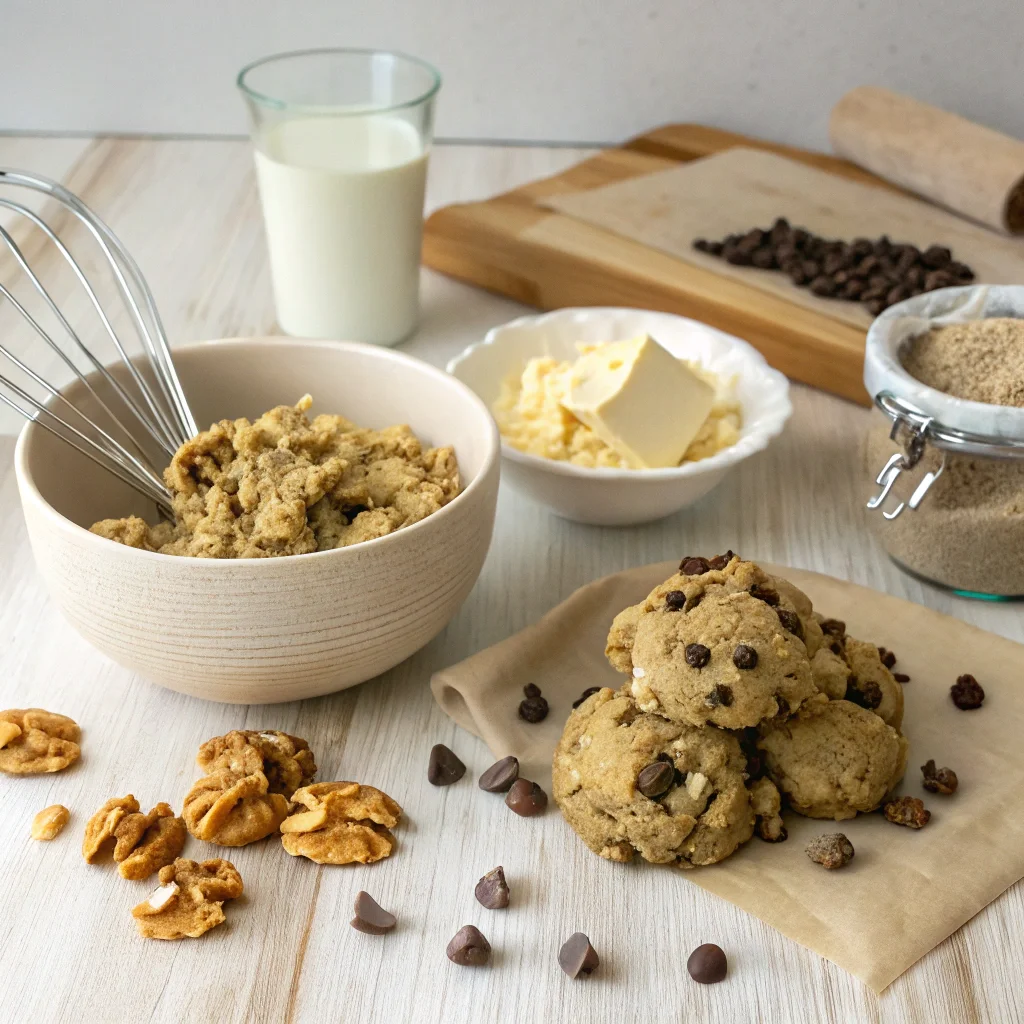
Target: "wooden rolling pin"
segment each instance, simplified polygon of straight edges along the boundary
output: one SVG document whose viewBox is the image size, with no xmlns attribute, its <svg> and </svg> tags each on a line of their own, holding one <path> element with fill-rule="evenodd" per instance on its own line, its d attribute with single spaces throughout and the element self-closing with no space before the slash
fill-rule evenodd
<svg viewBox="0 0 1024 1024">
<path fill-rule="evenodd" d="M 832 110 L 829 126 L 830 140 L 836 153 L 901 186 L 962 215 L 1008 234 L 1024 233 L 1024 142 L 945 111 L 879 87 L 861 86 L 844 95 Z"/>
</svg>

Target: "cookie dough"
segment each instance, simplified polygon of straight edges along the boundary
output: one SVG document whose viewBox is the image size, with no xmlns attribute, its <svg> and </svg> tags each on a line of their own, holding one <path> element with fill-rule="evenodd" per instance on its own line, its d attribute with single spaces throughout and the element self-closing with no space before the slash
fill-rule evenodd
<svg viewBox="0 0 1024 1024">
<path fill-rule="evenodd" d="M 746 761 L 737 738 L 720 730 L 695 728 L 642 712 L 628 695 L 605 688 L 591 697 L 571 714 L 553 760 L 553 794 L 567 821 L 593 851 L 612 861 L 629 861 L 636 852 L 647 861 L 685 867 L 713 864 L 727 857 L 753 834 L 755 816 L 745 782 Z"/>
<path fill-rule="evenodd" d="M 225 769 L 213 771 L 195 782 L 184 800 L 183 815 L 188 830 L 195 838 L 228 847 L 239 847 L 262 839 L 276 832 L 288 813 L 288 801 L 282 794 L 269 792 L 268 780 L 261 770 L 247 773 Z"/>
<path fill-rule="evenodd" d="M 846 700 L 832 700 L 786 722 L 776 722 L 765 727 L 757 746 L 763 753 L 767 774 L 788 798 L 791 808 L 809 817 L 841 820 L 876 809 L 902 777 L 906 766 L 907 741 L 877 715 Z"/>
<path fill-rule="evenodd" d="M 130 546 L 172 555 L 214 558 L 274 557 L 334 549 L 381 537 L 426 518 L 452 500 L 460 491 L 459 469 L 452 447 L 426 448 L 406 425 L 378 430 L 361 428 L 340 416 L 320 415 L 310 421 L 306 414 L 313 401 L 307 394 L 295 407 L 277 406 L 253 422 L 243 419 L 221 421 L 180 447 L 163 477 L 172 494 L 175 522 L 150 526 L 137 517 L 102 520 L 90 529 L 100 536 Z"/>
<path fill-rule="evenodd" d="M 614 667 L 631 675 L 630 691 L 642 710 L 695 726 L 709 724 L 736 730 L 793 713 L 806 702 L 821 699 L 814 685 L 805 637 L 817 648 L 822 635 L 805 596 L 760 570 L 755 564 L 732 557 L 720 570 L 703 559 L 684 560 L 683 570 L 653 590 L 643 602 L 622 612 L 612 624 L 605 653 Z"/>
<path fill-rule="evenodd" d="M 206 774 L 227 770 L 247 775 L 262 771 L 268 782 L 268 792 L 280 794 L 290 800 L 295 790 L 310 783 L 316 774 L 317 768 L 313 754 L 305 740 L 276 730 L 234 730 L 222 736 L 212 738 L 201 745 L 196 761 Z"/>
<path fill-rule="evenodd" d="M 859 640 L 847 635 L 844 644 L 845 656 L 851 672 L 847 687 L 862 693 L 871 692 L 871 699 L 863 704 L 885 722 L 898 730 L 902 723 L 904 704 L 902 687 L 883 663 L 876 645 Z M 875 704 L 876 694 L 880 694 L 880 702 Z"/>
</svg>

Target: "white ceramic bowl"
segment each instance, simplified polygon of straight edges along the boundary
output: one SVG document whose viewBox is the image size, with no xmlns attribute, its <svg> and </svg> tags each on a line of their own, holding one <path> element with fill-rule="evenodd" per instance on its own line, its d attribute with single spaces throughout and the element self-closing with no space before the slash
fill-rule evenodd
<svg viewBox="0 0 1024 1024">
<path fill-rule="evenodd" d="M 448 364 L 448 371 L 471 387 L 490 408 L 499 395 L 502 380 L 521 371 L 530 357 L 545 356 L 574 360 L 577 342 L 605 342 L 649 334 L 676 356 L 695 360 L 717 374 L 737 377 L 736 392 L 744 413 L 739 442 L 707 459 L 673 468 L 649 470 L 592 469 L 530 455 L 502 442 L 504 476 L 515 488 L 567 519 L 595 525 L 631 525 L 659 519 L 695 502 L 716 486 L 733 466 L 766 447 L 783 428 L 792 411 L 786 378 L 768 364 L 750 344 L 699 322 L 670 314 L 632 308 L 566 308 L 541 315 L 523 317 L 491 330 L 482 342 L 471 346 Z"/>
<path fill-rule="evenodd" d="M 308 391 L 315 397 L 314 412 L 340 413 L 362 425 L 378 427 L 407 422 L 426 444 L 454 444 L 465 490 L 445 507 L 420 522 L 388 536 L 343 549 L 284 558 L 221 560 L 173 557 L 125 547 L 87 532 L 93 521 L 135 513 L 155 521 L 155 509 L 126 486 L 32 423 L 23 430 L 15 454 L 16 473 L 34 555 L 54 600 L 80 634 L 119 663 L 171 689 L 212 700 L 239 703 L 279 702 L 316 696 L 363 682 L 404 660 L 441 631 L 470 592 L 485 559 L 491 538 L 499 480 L 498 433 L 486 407 L 468 388 L 440 370 L 386 348 L 358 344 L 269 338 L 207 342 L 176 349 L 175 362 L 197 420 L 203 426 L 221 418 L 253 417 L 278 404 L 292 404 Z M 81 401 L 81 384 L 66 389 L 73 401 Z"/>
</svg>

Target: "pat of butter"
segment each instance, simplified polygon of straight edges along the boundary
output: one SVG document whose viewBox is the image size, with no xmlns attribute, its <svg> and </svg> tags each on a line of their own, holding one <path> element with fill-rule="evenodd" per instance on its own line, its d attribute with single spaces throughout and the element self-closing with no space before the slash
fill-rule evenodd
<svg viewBox="0 0 1024 1024">
<path fill-rule="evenodd" d="M 647 335 L 628 340 L 601 345 L 580 357 L 571 369 L 566 396 L 561 403 L 610 447 L 616 450 L 636 469 L 677 466 L 711 411 L 715 396 L 714 388 L 698 377 L 682 362 Z"/>
</svg>

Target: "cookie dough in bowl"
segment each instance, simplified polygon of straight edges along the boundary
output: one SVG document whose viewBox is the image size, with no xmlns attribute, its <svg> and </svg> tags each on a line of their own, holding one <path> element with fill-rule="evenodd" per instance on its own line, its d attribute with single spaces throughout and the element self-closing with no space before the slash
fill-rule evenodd
<svg viewBox="0 0 1024 1024">
<path fill-rule="evenodd" d="M 410 513 L 401 528 L 339 547 L 280 557 L 200 557 L 168 554 L 115 542 L 88 530 L 105 519 L 135 517 L 148 527 L 159 522 L 154 506 L 33 423 L 22 432 L 15 454 L 16 473 L 35 559 L 52 597 L 75 628 L 101 650 L 142 677 L 197 697 L 237 703 L 263 703 L 317 696 L 371 679 L 409 657 L 443 629 L 473 588 L 490 544 L 499 480 L 499 447 L 496 428 L 487 407 L 464 385 L 442 371 L 393 350 L 353 343 L 266 338 L 208 342 L 175 349 L 175 364 L 197 421 L 203 425 L 258 417 L 315 390 L 312 423 L 319 411 L 385 436 L 396 424 L 406 424 L 423 452 L 451 448 L 458 468 L 458 493 L 451 495 L 422 460 L 414 469 L 438 496 L 432 511 L 420 519 Z M 342 534 L 366 514 L 350 505 L 319 525 L 304 517 L 300 531 Z M 90 399 L 78 382 L 66 391 L 87 412 Z M 221 498 L 231 505 L 231 486 L 221 486 Z M 367 484 L 373 506 L 376 480 Z"/>
</svg>

